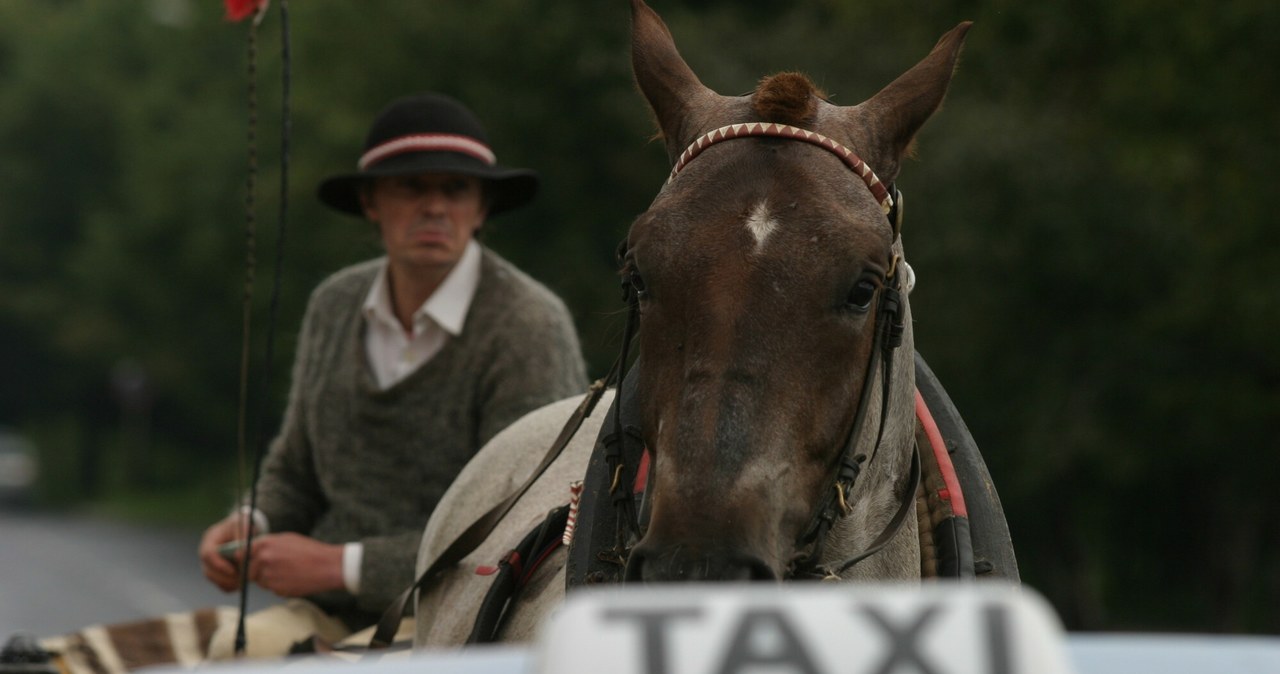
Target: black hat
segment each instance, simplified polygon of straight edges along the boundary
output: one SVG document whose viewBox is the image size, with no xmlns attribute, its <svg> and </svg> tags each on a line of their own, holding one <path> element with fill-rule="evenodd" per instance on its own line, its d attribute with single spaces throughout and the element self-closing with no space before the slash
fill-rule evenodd
<svg viewBox="0 0 1280 674">
<path fill-rule="evenodd" d="M 357 215 L 364 214 L 359 195 L 360 184 L 372 178 L 433 172 L 450 173 L 472 176 L 486 180 L 491 201 L 488 212 L 490 216 L 525 204 L 535 196 L 539 179 L 533 170 L 499 167 L 479 119 L 460 102 L 440 94 L 427 93 L 397 99 L 384 108 L 375 120 L 366 138 L 364 151 L 357 164 L 357 172 L 330 177 L 319 185 L 318 196 L 326 204 L 338 210 Z"/>
</svg>

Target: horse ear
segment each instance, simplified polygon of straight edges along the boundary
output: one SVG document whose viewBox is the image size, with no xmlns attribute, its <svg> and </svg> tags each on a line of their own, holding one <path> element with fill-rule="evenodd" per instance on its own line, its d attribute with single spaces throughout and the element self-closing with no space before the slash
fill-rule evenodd
<svg viewBox="0 0 1280 674">
<path fill-rule="evenodd" d="M 637 84 L 654 112 L 669 155 L 673 162 L 697 130 L 697 111 L 705 108 L 705 104 L 719 96 L 703 85 L 678 52 L 671 33 L 661 18 L 642 0 L 632 0 L 632 65 Z"/>
<path fill-rule="evenodd" d="M 868 100 L 852 109 L 855 115 L 864 119 L 869 116 L 875 121 L 873 128 L 879 128 L 881 144 L 877 160 L 885 166 L 874 166 L 884 180 L 892 180 L 896 175 L 901 157 L 909 152 L 913 140 L 919 130 L 941 104 L 950 83 L 965 36 L 972 22 L 963 22 L 941 37 L 930 53 L 921 61 Z"/>
</svg>

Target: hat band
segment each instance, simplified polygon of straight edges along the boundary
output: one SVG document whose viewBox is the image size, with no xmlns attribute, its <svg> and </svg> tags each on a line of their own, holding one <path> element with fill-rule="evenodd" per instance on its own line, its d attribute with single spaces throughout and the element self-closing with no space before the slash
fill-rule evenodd
<svg viewBox="0 0 1280 674">
<path fill-rule="evenodd" d="M 488 146 L 470 137 L 452 134 L 415 134 L 395 138 L 382 143 L 370 149 L 362 155 L 358 162 L 358 170 L 365 170 L 376 163 L 392 156 L 410 152 L 434 151 L 453 152 L 469 155 L 491 166 L 496 165 L 496 156 Z"/>
</svg>

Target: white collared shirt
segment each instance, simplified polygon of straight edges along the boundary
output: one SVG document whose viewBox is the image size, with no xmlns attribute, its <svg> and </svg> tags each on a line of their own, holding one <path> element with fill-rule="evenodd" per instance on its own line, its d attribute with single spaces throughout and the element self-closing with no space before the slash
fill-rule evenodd
<svg viewBox="0 0 1280 674">
<path fill-rule="evenodd" d="M 460 259 L 433 294 L 413 314 L 412 333 L 407 332 L 396 317 L 390 295 L 386 266 L 378 273 L 362 308 L 366 325 L 365 336 L 366 354 L 379 386 L 385 390 L 400 381 L 426 363 L 441 350 L 449 338 L 460 334 L 480 277 L 481 246 L 473 240 L 469 242 Z"/>
</svg>

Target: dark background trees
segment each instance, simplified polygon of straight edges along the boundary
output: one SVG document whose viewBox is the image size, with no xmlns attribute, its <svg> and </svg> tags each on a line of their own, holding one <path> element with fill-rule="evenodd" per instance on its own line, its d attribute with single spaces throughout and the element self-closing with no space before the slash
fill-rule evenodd
<svg viewBox="0 0 1280 674">
<path fill-rule="evenodd" d="M 1071 628 L 1280 631 L 1280 501 L 1270 489 L 1280 470 L 1280 360 L 1273 335 L 1280 326 L 1280 236 L 1276 229 L 1280 87 L 1279 6 L 1266 2 L 939 2 L 654 0 L 703 82 L 724 93 L 748 92 L 761 75 L 787 69 L 805 70 L 840 103 L 858 103 L 921 57 L 943 32 L 965 18 L 976 21 L 946 106 L 922 132 L 918 155 L 899 179 L 909 201 L 905 240 L 920 282 L 913 298 L 918 346 L 944 382 L 983 449 L 1004 501 L 1026 581 L 1049 596 Z M 36 438 L 47 470 L 43 496 L 48 504 L 123 503 L 206 519 L 230 502 L 234 479 L 245 237 L 247 25 L 225 23 L 215 0 L 152 0 L 130 3 L 19 1 L 0 4 L 0 423 Z M 491 222 L 487 242 L 562 294 L 574 312 L 594 375 L 608 366 L 621 326 L 611 251 L 667 173 L 666 161 L 628 69 L 627 3 L 538 0 L 429 3 L 311 0 L 293 3 L 292 163 L 275 369 L 269 392 L 255 384 L 250 425 L 270 429 L 281 402 L 297 322 L 309 289 L 332 269 L 378 252 L 369 226 L 325 212 L 311 196 L 320 177 L 350 167 L 371 116 L 391 97 L 425 88 L 452 93 L 481 111 L 503 163 L 537 167 L 545 187 L 535 207 Z M 254 295 L 253 368 L 260 375 L 276 227 L 280 92 L 279 15 L 274 9 L 260 29 L 256 287 Z"/>
</svg>

